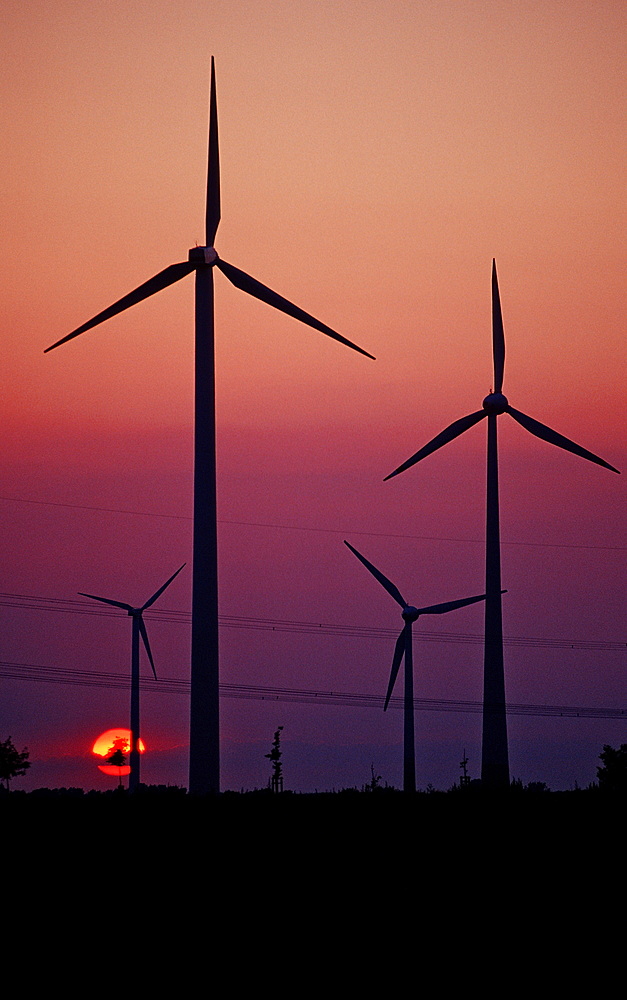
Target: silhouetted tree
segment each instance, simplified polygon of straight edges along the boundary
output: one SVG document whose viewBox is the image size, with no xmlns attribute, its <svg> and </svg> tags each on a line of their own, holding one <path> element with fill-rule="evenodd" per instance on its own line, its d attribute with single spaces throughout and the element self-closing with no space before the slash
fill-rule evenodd
<svg viewBox="0 0 627 1000">
<path fill-rule="evenodd" d="M 283 781 L 280 744 L 280 736 L 283 726 L 279 726 L 274 735 L 271 752 L 264 756 L 272 761 L 272 775 L 270 785 L 272 792 L 283 792 Z"/>
<path fill-rule="evenodd" d="M 466 755 L 465 749 L 464 747 L 463 758 L 459 765 L 463 772 L 462 776 L 460 776 L 460 787 L 465 787 L 469 786 L 471 780 L 468 771 L 467 767 L 469 760 Z"/>
<path fill-rule="evenodd" d="M 126 757 L 119 745 L 107 759 L 106 757 L 106 763 L 121 768 L 125 766 L 126 762 Z M 122 787 L 122 776 L 119 772 L 119 787 Z"/>
<path fill-rule="evenodd" d="M 382 779 L 382 776 L 375 773 L 374 765 L 371 762 L 371 780 L 367 784 L 363 786 L 363 791 L 368 792 L 377 792 L 380 788 L 380 783 Z"/>
<path fill-rule="evenodd" d="M 123 736 L 119 736 L 114 738 L 110 746 L 106 752 L 107 758 L 111 757 L 115 753 L 119 752 L 125 755 L 125 752 L 129 746 L 129 741 Z M 108 758 L 106 762 L 110 762 Z M 123 764 L 118 766 L 124 766 Z"/>
<path fill-rule="evenodd" d="M 9 783 L 13 778 L 24 775 L 27 769 L 31 766 L 29 760 L 29 753 L 27 748 L 20 752 L 16 749 L 12 742 L 11 737 L 4 741 L 0 741 L 0 780 L 5 782 L 7 792 L 9 789 Z"/>
<path fill-rule="evenodd" d="M 627 744 L 622 744 L 617 750 L 609 745 L 604 745 L 603 750 L 599 756 L 603 763 L 603 767 L 597 767 L 597 774 L 600 788 L 607 791 L 622 792 L 627 792 Z"/>
</svg>

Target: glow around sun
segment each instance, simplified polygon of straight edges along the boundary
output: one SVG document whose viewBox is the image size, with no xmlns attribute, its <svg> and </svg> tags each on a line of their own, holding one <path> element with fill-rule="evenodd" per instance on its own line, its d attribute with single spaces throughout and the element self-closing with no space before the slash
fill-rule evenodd
<svg viewBox="0 0 627 1000">
<path fill-rule="evenodd" d="M 113 728 L 102 733 L 96 740 L 92 748 L 92 753 L 103 762 L 98 764 L 99 770 L 105 774 L 117 777 L 121 777 L 129 774 L 131 769 L 129 764 L 125 763 L 121 765 L 106 763 L 118 750 L 127 758 L 130 752 L 130 730 L 126 728 Z M 138 747 L 140 754 L 145 752 L 144 742 L 139 738 Z"/>
</svg>

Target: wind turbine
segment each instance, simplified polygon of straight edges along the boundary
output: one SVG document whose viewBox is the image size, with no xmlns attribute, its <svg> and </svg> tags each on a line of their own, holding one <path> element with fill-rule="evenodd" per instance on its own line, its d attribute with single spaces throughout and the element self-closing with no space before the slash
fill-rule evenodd
<svg viewBox="0 0 627 1000">
<path fill-rule="evenodd" d="M 106 598 L 79 592 L 83 596 L 125 610 L 132 619 L 130 732 L 130 760 L 129 791 L 136 791 L 140 782 L 140 756 L 138 746 L 140 735 L 140 697 L 139 676 L 140 654 L 140 635 L 142 640 L 156 681 L 157 676 L 143 617 L 143 612 L 153 605 L 159 597 L 172 582 L 185 565 L 185 562 L 141 607 L 137 608 L 125 603 Z"/>
<path fill-rule="evenodd" d="M 206 214 L 206 246 L 190 248 L 187 261 L 172 264 L 81 326 L 45 350 L 50 351 L 176 282 L 194 271 L 196 275 L 195 296 L 195 414 L 192 617 L 190 749 L 189 791 L 193 793 L 219 792 L 219 695 L 215 424 L 215 371 L 214 348 L 213 270 L 216 266 L 231 283 L 241 290 L 368 357 L 373 356 L 250 276 L 219 257 L 213 245 L 221 216 L 217 106 L 214 60 L 212 56 Z"/>
<path fill-rule="evenodd" d="M 355 548 L 346 541 L 346 545 L 402 608 L 402 617 L 405 624 L 396 642 L 389 682 L 384 707 L 386 712 L 403 658 L 405 656 L 404 685 L 404 754 L 403 787 L 404 792 L 416 792 L 415 772 L 415 748 L 414 713 L 412 625 L 423 614 L 443 614 L 485 600 L 485 594 L 425 607 L 419 609 L 407 603 L 396 586 Z"/>
<path fill-rule="evenodd" d="M 486 417 L 488 421 L 487 450 L 486 575 L 486 584 L 482 756 L 482 781 L 487 787 L 500 788 L 509 786 L 509 770 L 504 677 L 501 594 L 500 542 L 498 475 L 497 416 L 508 413 L 523 427 L 538 438 L 613 471 L 619 471 L 602 459 L 555 431 L 511 406 L 502 391 L 505 355 L 505 344 L 496 266 L 494 258 L 492 264 L 492 335 L 494 378 L 494 390 L 483 400 L 482 409 L 458 419 L 385 478 L 389 479 L 408 469 L 458 436 Z"/>
</svg>

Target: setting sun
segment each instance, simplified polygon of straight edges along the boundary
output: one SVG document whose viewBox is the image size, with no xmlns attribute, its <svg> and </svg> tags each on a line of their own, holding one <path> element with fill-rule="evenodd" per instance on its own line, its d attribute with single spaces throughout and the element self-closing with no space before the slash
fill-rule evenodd
<svg viewBox="0 0 627 1000">
<path fill-rule="evenodd" d="M 130 752 L 130 730 L 126 728 L 114 728 L 106 731 L 99 736 L 92 747 L 92 753 L 104 761 L 109 760 L 113 754 L 119 751 L 125 758 Z M 119 765 L 108 763 L 98 764 L 98 769 L 105 774 L 120 777 L 130 774 L 131 767 L 126 763 Z M 141 737 L 138 741 L 138 749 L 140 753 L 145 753 L 145 746 Z"/>
</svg>

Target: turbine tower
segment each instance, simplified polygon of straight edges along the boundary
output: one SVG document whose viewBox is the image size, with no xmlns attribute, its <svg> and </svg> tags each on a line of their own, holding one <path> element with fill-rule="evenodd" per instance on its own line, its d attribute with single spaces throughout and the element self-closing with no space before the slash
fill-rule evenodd
<svg viewBox="0 0 627 1000">
<path fill-rule="evenodd" d="M 384 708 L 386 712 L 403 658 L 405 658 L 404 685 L 404 747 L 403 792 L 416 792 L 415 768 L 415 749 L 412 628 L 413 624 L 422 614 L 443 614 L 485 600 L 485 594 L 420 608 L 408 605 L 398 589 L 393 583 L 349 543 L 345 541 L 346 545 L 402 608 L 402 617 L 405 623 L 396 643 Z"/>
<path fill-rule="evenodd" d="M 137 608 L 125 603 L 106 598 L 79 592 L 83 596 L 125 610 L 132 619 L 131 676 L 130 727 L 130 759 L 129 792 L 136 791 L 140 783 L 140 755 L 138 747 L 140 736 L 140 685 L 139 681 L 140 649 L 139 640 L 141 636 L 156 681 L 157 677 L 154 662 L 142 613 L 153 605 L 184 567 L 185 563 L 139 608 Z"/>
<path fill-rule="evenodd" d="M 482 762 L 481 781 L 490 788 L 501 788 L 509 786 L 509 768 L 504 677 L 502 619 L 497 429 L 497 417 L 507 412 L 525 429 L 540 439 L 615 472 L 619 471 L 602 459 L 562 435 L 511 406 L 502 391 L 505 359 L 505 344 L 496 266 L 494 259 L 492 265 L 492 335 L 494 378 L 494 390 L 483 400 L 482 409 L 458 419 L 385 478 L 389 479 L 408 469 L 457 437 L 484 418 L 488 421 L 487 446 L 486 573 L 486 599 L 485 610 Z"/>
<path fill-rule="evenodd" d="M 220 783 L 217 538 L 216 511 L 214 311 L 213 304 L 213 268 L 217 267 L 231 283 L 241 290 L 370 358 L 368 353 L 252 277 L 219 257 L 213 245 L 221 216 L 217 105 L 214 61 L 212 56 L 206 216 L 206 246 L 190 249 L 187 261 L 172 264 L 81 326 L 45 350 L 50 351 L 194 272 L 196 276 L 195 299 L 195 397 L 193 555 L 190 742 L 189 790 L 193 793 L 219 792 Z"/>
</svg>

